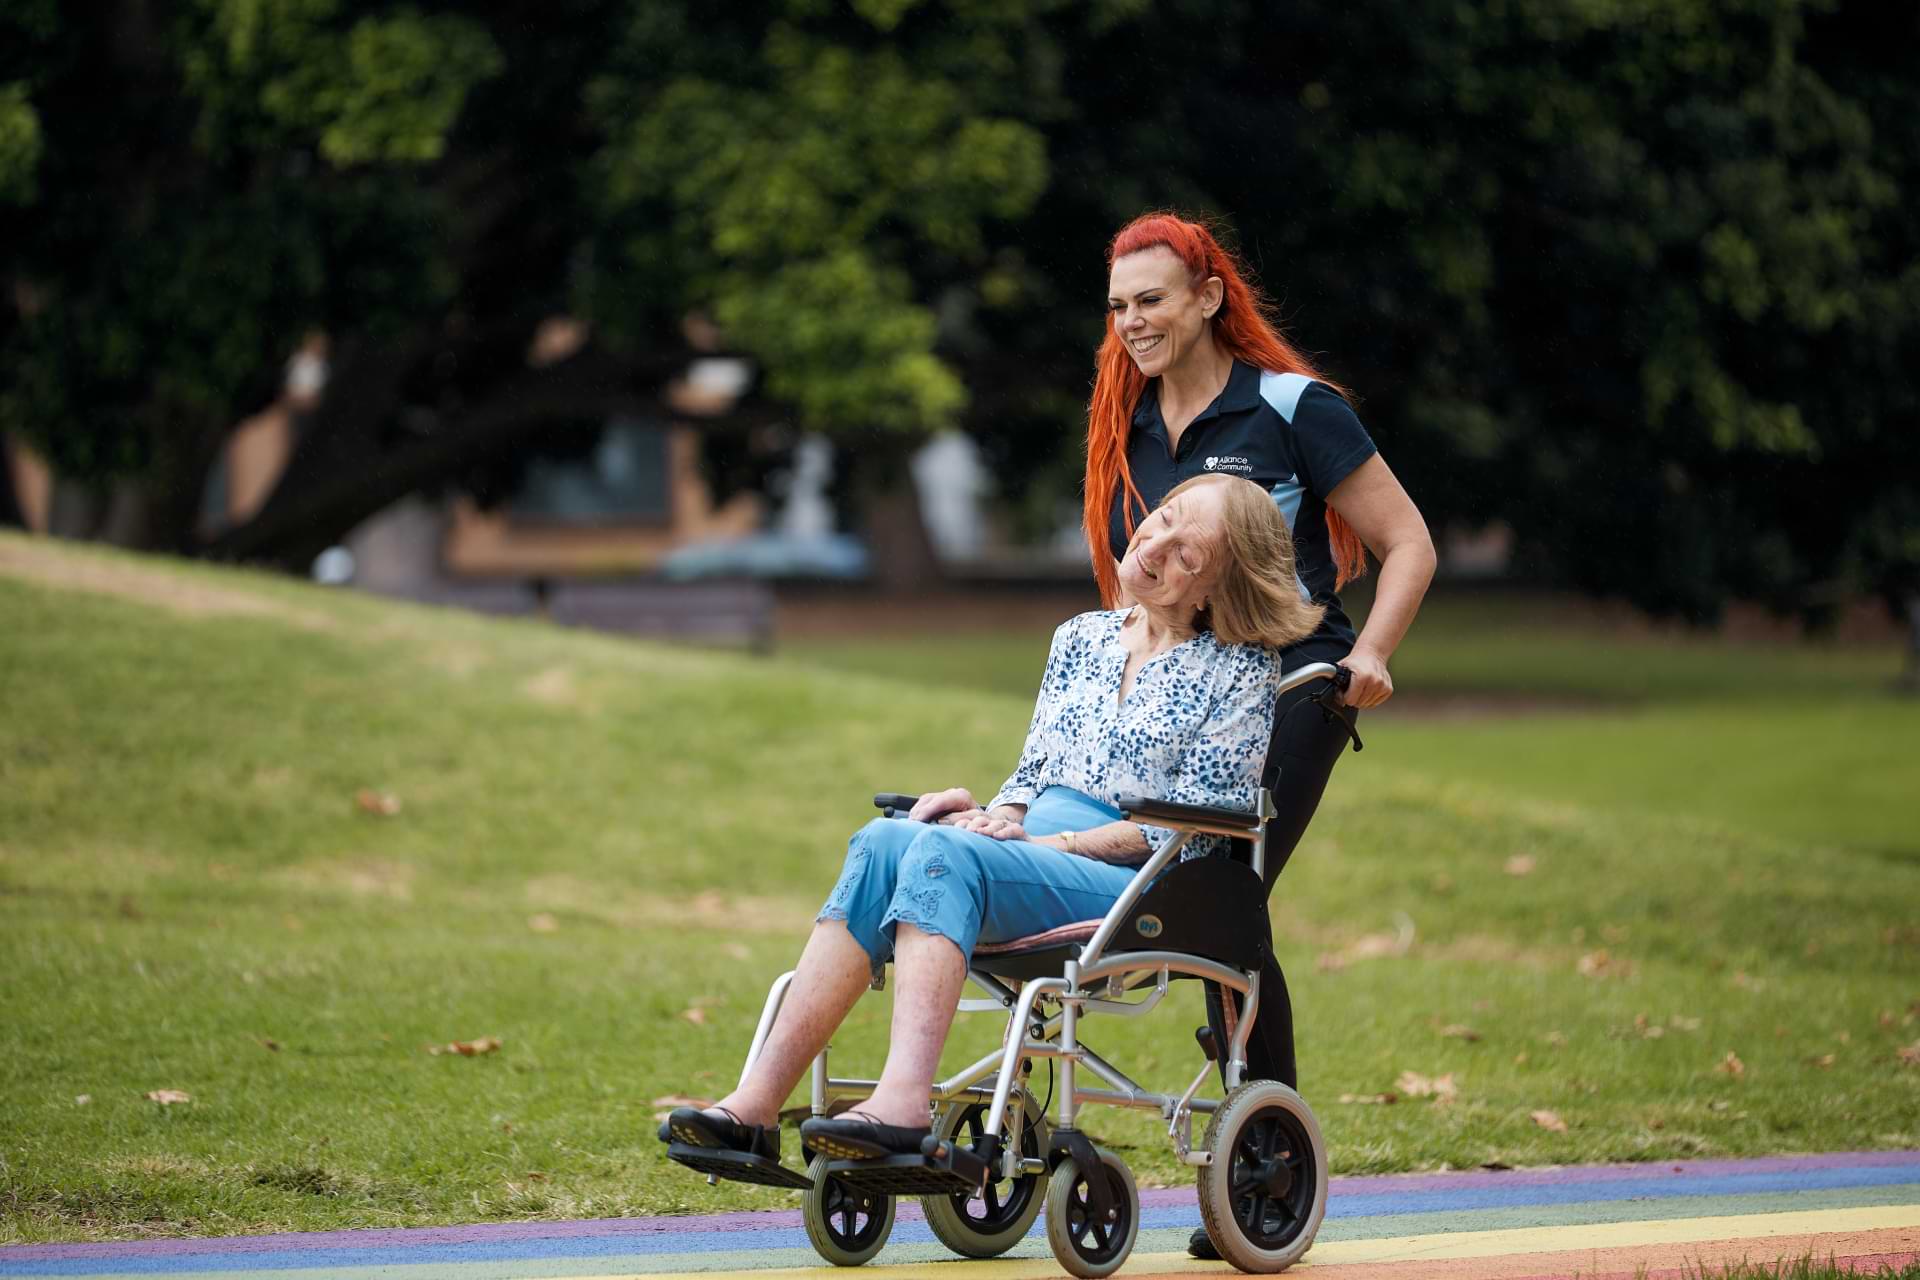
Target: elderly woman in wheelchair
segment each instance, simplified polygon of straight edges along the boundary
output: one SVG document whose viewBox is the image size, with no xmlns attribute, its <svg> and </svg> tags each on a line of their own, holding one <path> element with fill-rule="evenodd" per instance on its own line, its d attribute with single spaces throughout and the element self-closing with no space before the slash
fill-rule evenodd
<svg viewBox="0 0 1920 1280">
<path fill-rule="evenodd" d="M 1341 674 L 1323 663 L 1282 676 L 1276 649 L 1312 632 L 1321 610 L 1301 599 L 1287 526 L 1270 497 L 1250 481 L 1212 474 L 1179 485 L 1139 528 L 1118 570 L 1132 607 L 1077 616 L 1056 630 L 1027 739 L 1014 773 L 985 807 L 963 788 L 875 799 L 888 813 L 860 830 L 795 969 L 775 983 L 737 1088 L 709 1109 L 679 1108 L 661 1128 L 672 1158 L 709 1175 L 805 1189 L 808 1235 L 828 1260 L 847 1266 L 870 1260 L 891 1231 L 894 1195 L 921 1194 L 933 1232 L 958 1253 L 994 1257 L 1022 1238 L 1045 1202 L 1048 1238 L 1063 1267 L 1084 1278 L 1111 1275 L 1130 1252 L 1140 1217 L 1132 1175 L 1115 1154 L 1094 1148 L 1075 1123 L 1085 1102 L 1157 1110 L 1183 1160 L 1198 1167 L 1203 1218 L 1225 1257 L 1247 1272 L 1278 1272 L 1306 1252 L 1325 1208 L 1326 1158 L 1311 1110 L 1282 1083 L 1241 1081 L 1268 946 L 1261 843 L 1272 803 L 1260 783 L 1276 695 L 1284 688 Z M 1206 978 L 1244 996 L 1244 1011 L 1227 1046 L 1201 1039 L 1208 1060 L 1225 1052 L 1226 1100 L 1197 1099 L 1208 1064 L 1178 1096 L 1142 1088 L 1079 1039 L 1086 1014 L 1138 1014 L 1156 1005 L 1176 977 Z M 835 1079 L 827 1073 L 828 1038 L 890 960 L 896 983 L 889 1050 L 878 1080 Z M 951 1079 L 936 1082 L 939 1059 L 956 1010 L 1008 1010 L 1004 1045 Z M 799 1127 L 812 1159 L 805 1175 L 780 1164 L 779 1108 L 811 1070 L 811 1115 Z M 1059 1062 L 1059 1107 L 1051 1126 L 1028 1084 L 1035 1058 Z M 1205 1141 L 1192 1145 L 1193 1113 L 1213 1114 Z M 961 1002 L 969 977 L 993 999 Z M 1112 1087 L 1082 1086 L 1081 1070 Z"/>
</svg>

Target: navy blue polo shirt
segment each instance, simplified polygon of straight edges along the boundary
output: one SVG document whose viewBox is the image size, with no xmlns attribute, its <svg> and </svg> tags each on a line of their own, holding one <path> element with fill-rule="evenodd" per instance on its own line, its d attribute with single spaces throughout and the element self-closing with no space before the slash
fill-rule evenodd
<svg viewBox="0 0 1920 1280">
<path fill-rule="evenodd" d="M 1135 527 L 1172 488 L 1192 477 L 1217 472 L 1251 479 L 1273 495 L 1293 535 L 1300 590 L 1304 598 L 1327 607 L 1324 619 L 1316 633 L 1286 650 L 1287 666 L 1339 659 L 1351 649 L 1356 633 L 1335 592 L 1336 573 L 1327 532 L 1325 496 L 1378 449 L 1348 403 L 1327 386 L 1298 374 L 1273 374 L 1236 360 L 1224 391 L 1182 432 L 1177 450 L 1169 449 L 1167 429 L 1159 407 L 1159 380 L 1151 380 L 1134 413 L 1126 449 L 1130 473 L 1147 506 L 1133 511 Z M 1129 541 L 1122 513 L 1124 486 L 1114 496 L 1109 541 L 1116 561 L 1123 557 Z"/>
</svg>

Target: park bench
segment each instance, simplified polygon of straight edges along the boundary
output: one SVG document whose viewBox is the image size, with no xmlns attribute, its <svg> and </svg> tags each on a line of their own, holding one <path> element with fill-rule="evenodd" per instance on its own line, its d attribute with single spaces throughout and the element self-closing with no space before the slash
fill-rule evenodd
<svg viewBox="0 0 1920 1280">
<path fill-rule="evenodd" d="M 540 616 L 562 625 L 630 635 L 740 645 L 756 653 L 771 652 L 774 632 L 774 595 L 767 583 L 747 579 L 692 582 L 676 582 L 644 577 L 573 579 L 544 577 L 531 579 L 456 580 L 443 578 L 410 594 L 424 602 L 503 616 Z"/>
</svg>

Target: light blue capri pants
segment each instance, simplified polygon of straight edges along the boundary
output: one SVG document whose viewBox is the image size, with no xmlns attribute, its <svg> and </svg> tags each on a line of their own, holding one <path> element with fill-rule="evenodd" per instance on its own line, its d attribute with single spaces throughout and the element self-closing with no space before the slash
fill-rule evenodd
<svg viewBox="0 0 1920 1280">
<path fill-rule="evenodd" d="M 903 921 L 949 940 L 969 959 L 977 942 L 1000 943 L 1106 914 L 1138 868 L 1102 862 L 1027 841 L 1002 841 L 974 832 L 898 818 L 879 818 L 852 836 L 841 875 L 817 920 L 843 920 L 878 972 L 893 954 L 896 923 Z M 1046 789 L 1029 807 L 1023 826 L 1031 836 L 1102 826 L 1121 817 L 1119 810 L 1071 789 L 1057 786 Z"/>
</svg>

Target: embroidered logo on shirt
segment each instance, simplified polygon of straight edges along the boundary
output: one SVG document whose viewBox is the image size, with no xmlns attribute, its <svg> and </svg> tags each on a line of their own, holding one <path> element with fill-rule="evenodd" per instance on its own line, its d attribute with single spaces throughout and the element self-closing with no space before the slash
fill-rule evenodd
<svg viewBox="0 0 1920 1280">
<path fill-rule="evenodd" d="M 1240 456 L 1210 456 L 1205 459 L 1205 468 L 1210 471 L 1225 471 L 1246 473 L 1250 474 L 1253 469 L 1250 459 Z"/>
</svg>

